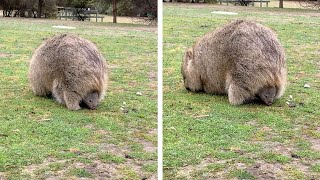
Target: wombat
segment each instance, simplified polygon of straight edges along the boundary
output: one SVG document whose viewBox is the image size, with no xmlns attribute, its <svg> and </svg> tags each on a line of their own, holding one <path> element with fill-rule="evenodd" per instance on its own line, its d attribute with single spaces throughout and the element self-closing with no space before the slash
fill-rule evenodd
<svg viewBox="0 0 320 180">
<path fill-rule="evenodd" d="M 287 74 L 284 50 L 273 31 L 262 25 L 251 21 L 238 20 L 228 24 L 221 28 L 209 33 L 204 36 L 191 48 L 186 51 L 183 61 L 181 69 L 184 80 L 184 86 L 189 90 L 195 92 L 202 92 L 216 94 L 227 94 L 231 104 L 236 105 L 248 102 L 258 96 L 266 105 L 271 105 L 275 99 L 279 98 L 284 92 L 287 78 Z"/>
<path fill-rule="evenodd" d="M 60 34 L 44 42 L 35 52 L 30 62 L 29 73 L 29 80 L 34 94 L 40 96 L 46 96 L 51 94 L 59 103 L 64 104 L 71 110 L 77 110 L 81 108 L 80 103 L 90 109 L 95 109 L 104 96 L 107 84 L 107 73 L 105 60 L 99 52 L 96 46 L 89 41 L 74 35 L 66 34 Z"/>
</svg>

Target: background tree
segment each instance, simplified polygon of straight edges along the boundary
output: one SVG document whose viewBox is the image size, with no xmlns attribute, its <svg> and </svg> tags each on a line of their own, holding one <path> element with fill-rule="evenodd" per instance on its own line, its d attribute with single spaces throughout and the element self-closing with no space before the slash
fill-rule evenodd
<svg viewBox="0 0 320 180">
<path fill-rule="evenodd" d="M 38 7 L 37 18 L 40 18 L 42 13 L 43 0 L 39 0 L 38 3 Z"/>
<path fill-rule="evenodd" d="M 157 0 L 0 0 L 0 6 L 3 10 L 4 16 L 8 16 L 35 17 L 39 18 L 44 16 L 45 18 L 56 17 L 57 13 L 57 9 L 56 6 L 68 7 L 81 8 L 88 8 L 97 9 L 99 13 L 113 15 L 113 22 L 116 23 L 117 21 L 117 16 L 128 16 L 135 17 L 138 19 L 143 19 L 149 21 L 157 21 Z M 16 9 L 15 13 L 12 12 Z M 198 0 L 193 1 L 198 2 Z"/>
<path fill-rule="evenodd" d="M 117 0 L 113 0 L 112 6 L 113 8 L 112 7 L 113 11 L 112 9 L 113 14 L 112 12 L 113 16 L 113 23 L 117 23 Z"/>
<path fill-rule="evenodd" d="M 316 9 L 320 10 L 320 0 L 300 0 L 300 5 L 304 7 L 315 9 Z"/>
<path fill-rule="evenodd" d="M 97 9 L 99 13 L 108 14 L 113 16 L 113 22 L 116 22 L 116 17 L 119 16 L 127 16 L 139 18 L 143 17 L 147 17 L 147 21 L 156 21 L 157 19 L 157 0 L 96 0 L 94 4 Z"/>
<path fill-rule="evenodd" d="M 131 3 L 131 12 L 133 15 L 137 15 L 142 17 L 146 17 L 154 19 L 157 19 L 157 0 L 132 0 Z"/>
<path fill-rule="evenodd" d="M 66 5 L 71 7 L 80 8 L 85 8 L 91 6 L 93 6 L 94 2 L 94 0 L 65 0 L 67 1 Z"/>
<path fill-rule="evenodd" d="M 279 8 L 283 8 L 283 0 L 279 0 Z"/>
</svg>

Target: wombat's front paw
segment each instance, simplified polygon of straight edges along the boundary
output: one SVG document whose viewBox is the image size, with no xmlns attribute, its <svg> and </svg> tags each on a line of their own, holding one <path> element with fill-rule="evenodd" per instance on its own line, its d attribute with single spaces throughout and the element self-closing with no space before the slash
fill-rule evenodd
<svg viewBox="0 0 320 180">
<path fill-rule="evenodd" d="M 243 94 L 244 91 L 240 90 L 238 87 L 233 84 L 230 84 L 228 91 L 228 97 L 230 104 L 235 105 L 239 105 L 243 103 L 245 99 L 240 95 Z"/>
<path fill-rule="evenodd" d="M 234 105 L 238 105 L 243 104 L 244 100 L 239 97 L 235 97 L 231 95 L 232 96 L 229 95 L 228 97 L 230 104 Z"/>
<path fill-rule="evenodd" d="M 80 104 L 66 104 L 67 108 L 70 110 L 74 110 L 75 111 L 80 109 L 82 108 L 78 105 Z"/>
</svg>

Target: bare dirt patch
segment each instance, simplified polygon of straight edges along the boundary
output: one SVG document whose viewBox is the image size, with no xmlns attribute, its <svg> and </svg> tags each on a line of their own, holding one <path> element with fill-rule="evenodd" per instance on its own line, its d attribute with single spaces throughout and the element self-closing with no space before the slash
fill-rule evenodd
<svg viewBox="0 0 320 180">
<path fill-rule="evenodd" d="M 127 84 L 131 87 L 136 87 L 138 84 L 138 82 L 136 81 L 131 81 Z"/>
<path fill-rule="evenodd" d="M 144 151 L 148 153 L 156 153 L 157 151 L 157 147 L 154 143 L 140 138 L 136 138 L 135 140 L 134 138 L 134 142 L 135 142 L 142 145 Z"/>
<path fill-rule="evenodd" d="M 258 161 L 252 166 L 248 168 L 245 170 L 260 180 L 269 179 L 296 179 L 295 175 L 301 173 L 303 174 L 304 178 L 309 179 L 316 179 L 313 173 L 311 172 L 310 171 L 310 167 L 309 169 L 310 164 L 299 161 L 301 160 L 295 159 L 290 164 L 286 164 L 274 163 L 275 164 L 265 162 L 263 161 Z"/>
<path fill-rule="evenodd" d="M 40 178 L 50 179 L 54 180 L 67 178 L 68 179 L 80 179 L 77 177 L 70 177 L 70 171 L 74 169 L 83 169 L 91 174 L 93 179 L 125 179 L 126 177 L 125 171 L 129 170 L 135 173 L 139 178 L 156 179 L 156 175 L 142 171 L 142 167 L 143 165 L 150 162 L 144 162 L 135 159 L 127 158 L 125 162 L 119 164 L 111 162 L 103 162 L 93 156 L 88 157 L 86 156 L 85 157 L 93 160 L 88 163 L 79 162 L 77 159 L 61 160 L 57 160 L 49 158 L 40 164 L 33 164 L 25 167 L 22 172 L 25 174 L 29 175 L 34 179 Z M 104 145 L 104 148 L 108 153 L 119 156 L 124 157 L 125 151 L 127 151 L 127 148 L 119 148 L 114 145 L 110 144 L 111 145 Z M 62 163 L 64 167 L 59 170 L 55 171 L 50 170 L 49 165 L 53 163 Z"/>
<path fill-rule="evenodd" d="M 5 173 L 4 172 L 0 172 L 0 180 L 4 180 L 5 178 Z"/>
<path fill-rule="evenodd" d="M 209 158 L 205 158 L 203 161 L 196 165 L 189 165 L 182 168 L 177 172 L 177 175 L 180 177 L 190 177 L 190 176 L 193 172 L 198 171 L 203 169 L 213 162 L 215 161 L 213 159 L 208 157 Z"/>
<path fill-rule="evenodd" d="M 149 85 L 148 86 L 153 90 L 157 90 L 157 72 L 152 72 L 154 71 L 148 73 L 148 77 L 150 81 Z"/>
<path fill-rule="evenodd" d="M 66 160 L 58 160 L 51 158 L 48 159 L 44 161 L 40 164 L 33 164 L 25 167 L 22 171 L 24 174 L 30 175 L 33 178 L 37 177 L 37 176 L 36 172 L 40 170 L 45 169 L 49 167 L 49 164 L 54 163 L 65 163 L 68 161 Z M 50 174 L 52 174 L 51 172 Z M 60 174 L 59 175 L 60 177 Z"/>
<path fill-rule="evenodd" d="M 11 56 L 9 55 L 11 54 L 4 53 L 0 53 L 0 58 L 3 58 Z M 1 47 L 1 46 L 0 45 L 0 47 Z"/>
<path fill-rule="evenodd" d="M 309 139 L 309 140 L 311 144 L 311 148 L 316 151 L 319 151 L 320 153 L 320 139 Z"/>
<path fill-rule="evenodd" d="M 284 177 L 284 173 L 282 165 L 280 163 L 270 164 L 272 163 L 267 163 L 263 161 L 258 161 L 255 165 L 245 170 L 258 179 L 283 179 Z"/>
<path fill-rule="evenodd" d="M 149 80 L 154 81 L 156 81 L 157 77 L 157 72 L 149 72 L 148 74 Z"/>
<path fill-rule="evenodd" d="M 131 158 L 126 158 L 125 162 L 120 164 L 110 163 L 105 163 L 99 160 L 95 160 L 93 164 L 88 167 L 88 165 L 86 165 L 85 169 L 91 172 L 95 177 L 99 177 L 103 174 L 103 177 L 108 177 L 114 179 L 123 179 L 125 174 L 121 171 L 128 169 L 132 171 L 142 179 L 143 178 L 149 178 L 155 175 L 153 174 L 144 172 L 142 169 L 143 165 L 144 165 L 151 162 L 145 161 L 141 161 L 137 159 Z M 117 153 L 115 151 L 111 151 L 114 152 L 111 154 L 113 154 Z M 123 156 L 121 157 L 127 157 L 125 156 L 127 155 Z M 110 148 L 109 151 L 107 152 L 110 152 Z"/>
<path fill-rule="evenodd" d="M 117 179 L 121 178 L 117 172 L 118 172 L 118 168 L 116 164 L 112 163 L 104 163 L 99 160 L 92 161 L 94 162 L 90 164 L 78 163 L 73 164 L 73 168 L 84 169 L 91 173 L 93 175 L 95 179 L 111 179 L 109 178 Z"/>
<path fill-rule="evenodd" d="M 261 143 L 261 144 L 265 150 L 266 151 L 275 152 L 275 153 L 284 155 L 288 157 L 290 157 L 295 150 L 293 147 L 289 147 L 288 145 L 284 145 L 278 142 L 265 141 Z"/>
<path fill-rule="evenodd" d="M 189 177 L 190 175 L 195 169 L 193 165 L 189 165 L 187 166 L 186 166 L 180 169 L 177 174 L 178 177 Z"/>
<path fill-rule="evenodd" d="M 145 141 L 140 141 L 140 142 L 143 146 L 144 151 L 148 152 L 149 153 L 153 153 L 157 151 L 157 147 L 151 142 Z"/>
<path fill-rule="evenodd" d="M 130 157 L 129 154 L 130 154 L 130 150 L 128 147 L 124 146 L 119 147 L 113 144 L 108 144 L 104 143 L 99 145 L 101 150 L 98 151 L 101 152 L 107 152 L 120 157 L 126 158 L 125 162 L 121 164 L 114 164 L 110 167 L 108 172 L 113 179 L 119 176 L 114 176 L 122 173 L 118 172 L 122 170 L 128 168 L 134 171 L 139 177 L 144 178 L 153 179 L 151 178 L 156 176 L 155 175 L 150 173 L 145 173 L 142 169 L 143 165 L 154 162 L 155 161 L 144 161 Z M 137 142 L 138 143 L 143 145 L 143 149 L 147 152 L 154 153 L 156 152 L 156 146 L 155 146 L 150 142 L 143 140 L 136 140 Z M 105 163 L 104 163 L 100 161 L 96 161 L 97 167 L 101 167 L 106 166 Z M 96 173 L 93 174 L 97 175 Z"/>
<path fill-rule="evenodd" d="M 153 90 L 157 90 L 158 87 L 156 83 L 149 83 L 149 88 Z"/>
<path fill-rule="evenodd" d="M 320 69 L 320 62 L 316 62 L 317 65 Z"/>
<path fill-rule="evenodd" d="M 130 148 L 125 145 L 117 145 L 109 143 L 92 143 L 93 146 L 97 145 L 99 149 L 96 154 L 83 154 L 77 149 L 72 149 L 66 150 L 77 154 L 77 157 L 66 160 L 57 160 L 53 158 L 49 158 L 41 163 L 39 164 L 34 164 L 27 166 L 22 170 L 23 174 L 30 175 L 32 179 L 42 178 L 46 179 L 50 179 L 54 180 L 67 178 L 68 179 L 79 179 L 79 177 L 72 176 L 71 172 L 75 169 L 81 169 L 91 174 L 92 177 L 83 179 L 120 179 L 133 178 L 135 177 L 141 179 L 147 178 L 148 179 L 157 179 L 155 173 L 147 172 L 142 169 L 144 165 L 156 162 L 153 160 L 143 160 L 136 158 L 130 156 Z M 137 140 L 137 143 L 142 144 L 144 151 L 152 153 L 152 152 L 156 152 L 156 147 L 153 143 L 143 140 Z M 107 153 L 113 156 L 125 159 L 121 162 L 105 161 L 98 156 L 99 153 Z M 109 132 L 104 130 L 99 129 L 95 129 L 95 126 L 91 125 L 87 125 L 86 128 L 91 129 L 97 134 L 104 136 L 109 137 Z M 62 167 L 58 169 L 50 168 L 51 163 L 60 163 Z M 82 157 L 90 161 L 86 162 L 78 161 Z M 153 130 L 148 133 L 152 134 L 156 134 L 156 130 Z"/>
<path fill-rule="evenodd" d="M 148 134 L 152 136 L 157 136 L 157 131 L 158 133 L 157 129 L 152 129 L 148 131 Z"/>
<path fill-rule="evenodd" d="M 121 147 L 121 148 L 113 144 L 111 144 L 103 143 L 99 145 L 100 152 L 108 152 L 115 155 L 122 157 L 126 157 L 124 156 L 129 153 L 129 148 L 125 147 Z"/>
<path fill-rule="evenodd" d="M 157 137 L 157 129 L 151 129 L 147 131 L 147 134 L 144 130 L 143 134 L 145 135 L 140 136 L 141 132 L 140 131 L 136 131 L 130 132 L 134 135 L 135 134 L 137 135 L 131 139 L 131 141 L 136 143 L 143 146 L 142 147 L 142 148 L 145 152 L 150 153 L 157 153 L 157 143 L 152 140 L 154 139 L 148 140 L 150 138 L 143 138 L 143 136 L 150 137 Z"/>
</svg>

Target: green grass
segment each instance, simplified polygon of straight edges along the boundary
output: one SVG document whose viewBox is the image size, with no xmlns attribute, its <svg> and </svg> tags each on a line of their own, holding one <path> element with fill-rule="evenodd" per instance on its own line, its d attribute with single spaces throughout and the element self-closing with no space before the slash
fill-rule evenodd
<svg viewBox="0 0 320 180">
<path fill-rule="evenodd" d="M 49 164 L 49 166 L 50 170 L 54 171 L 58 171 L 63 169 L 65 166 L 65 164 L 63 163 L 56 162 Z"/>
<path fill-rule="evenodd" d="M 156 134 L 149 133 L 156 129 L 157 102 L 156 79 L 157 67 L 157 42 L 156 27 L 139 25 L 82 22 L 36 19 L 0 18 L 0 116 L 1 123 L 0 128 L 0 178 L 14 179 L 25 176 L 35 178 L 44 176 L 45 171 L 40 174 L 33 173 L 38 169 L 49 169 L 56 170 L 60 169 L 60 164 L 50 164 L 48 168 L 48 161 L 65 160 L 71 161 L 63 169 L 68 169 L 77 163 L 83 163 L 85 167 L 90 166 L 99 160 L 98 154 L 108 152 L 105 145 L 113 145 L 114 150 L 124 157 L 124 153 L 140 153 L 142 157 L 138 159 L 133 158 L 132 162 L 140 161 L 156 162 L 156 152 L 147 152 L 140 148 L 131 152 L 130 146 L 140 146 L 144 141 L 156 144 Z M 46 39 L 56 34 L 65 32 L 74 33 L 95 43 L 106 59 L 108 64 L 109 84 L 105 99 L 101 103 L 97 110 L 82 110 L 73 112 L 49 98 L 34 96 L 28 84 L 27 74 L 28 70 L 28 61 L 37 47 Z M 52 26 L 62 24 L 76 27 L 75 31 L 51 28 Z M 141 172 L 136 172 L 139 177 L 148 177 L 153 174 L 148 171 L 141 170 Z M 67 178 L 71 175 L 67 171 L 57 176 L 59 178 Z M 137 169 L 142 165 L 137 163 L 133 163 L 128 169 Z M 128 176 L 124 174 L 118 178 L 131 178 L 129 172 Z M 123 106 L 129 111 L 125 113 L 119 109 Z M 117 166 L 122 166 L 124 161 L 120 160 Z M 87 174 L 79 171 L 80 176 Z M 137 92 L 142 92 L 141 96 L 136 95 Z M 27 170 L 34 166 L 34 171 Z"/>
<path fill-rule="evenodd" d="M 237 171 L 232 171 L 229 175 L 231 176 L 229 177 L 234 177 L 238 179 L 244 179 L 248 180 L 255 179 L 253 175 L 252 175 L 248 172 L 244 170 L 235 170 Z"/>
<path fill-rule="evenodd" d="M 92 174 L 86 170 L 85 169 L 73 168 L 75 169 L 71 169 L 69 173 L 71 174 L 69 175 L 80 177 L 85 177 L 89 178 L 92 177 Z"/>
<path fill-rule="evenodd" d="M 205 167 L 210 171 L 208 172 L 213 172 L 222 170 L 227 166 L 224 164 L 209 164 Z"/>
<path fill-rule="evenodd" d="M 320 173 L 320 164 L 314 164 L 316 165 L 312 166 L 312 170 L 315 172 L 316 172 Z"/>
<path fill-rule="evenodd" d="M 284 163 L 288 163 L 290 162 L 290 158 L 286 156 L 279 154 L 271 152 L 268 152 L 262 155 L 263 160 L 264 159 L 268 162 L 272 163 L 276 163 L 276 162 L 284 164 Z"/>
<path fill-rule="evenodd" d="M 157 172 L 157 163 L 148 163 L 150 164 L 146 164 L 143 166 L 143 170 L 144 169 L 149 172 Z"/>
<path fill-rule="evenodd" d="M 320 178 L 320 173 L 315 170 L 311 171 L 311 165 L 320 160 L 318 151 L 312 147 L 311 140 L 319 138 L 320 110 L 319 51 L 320 15 L 318 11 L 295 9 L 261 8 L 251 7 L 206 5 L 170 4 L 166 3 L 164 7 L 164 34 L 163 55 L 164 75 L 164 175 L 165 179 L 186 178 L 203 179 L 215 177 L 219 179 L 239 178 L 249 179 L 273 177 L 277 178 L 286 177 L 300 177 L 301 173 L 306 177 L 315 179 Z M 238 18 L 243 19 L 254 20 L 274 30 L 284 47 L 286 52 L 288 71 L 288 86 L 284 95 L 271 106 L 267 106 L 256 104 L 247 104 L 239 106 L 230 105 L 226 96 L 219 96 L 188 92 L 183 86 L 183 81 L 180 71 L 183 55 L 187 48 L 191 47 L 200 36 Z M 211 11 L 226 11 L 239 12 L 237 16 L 220 15 L 212 14 Z M 289 95 L 293 95 L 293 101 L 298 105 L 292 109 L 286 103 Z M 266 167 L 272 168 L 280 166 L 279 173 L 268 172 Z M 192 171 L 181 178 L 186 167 L 193 167 Z M 243 164 L 243 170 L 239 171 L 237 167 L 238 162 Z M 297 171 L 302 164 L 308 166 L 302 171 Z M 311 84 L 311 88 L 303 88 L 305 83 Z M 202 161 L 209 158 L 214 166 L 209 163 Z M 250 173 L 253 168 L 256 173 Z M 267 171 L 266 177 L 262 175 Z M 222 163 L 224 168 L 219 168 Z M 296 154 L 296 158 L 290 156 Z"/>
<path fill-rule="evenodd" d="M 117 156 L 107 152 L 108 153 L 103 153 L 98 155 L 98 156 L 103 162 L 110 163 L 114 163 L 118 164 L 123 163 L 125 162 L 125 158 Z"/>
</svg>

